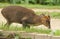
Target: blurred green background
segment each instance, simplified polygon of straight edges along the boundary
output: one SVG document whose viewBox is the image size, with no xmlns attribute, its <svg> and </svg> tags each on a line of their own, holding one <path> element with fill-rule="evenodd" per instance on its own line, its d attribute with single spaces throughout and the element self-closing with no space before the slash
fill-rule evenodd
<svg viewBox="0 0 60 39">
<path fill-rule="evenodd" d="M 12 5 L 23 6 L 28 8 L 32 8 L 43 9 L 41 8 L 46 9 L 60 9 L 60 0 L 0 0 L 0 8 L 1 8 Z"/>
<path fill-rule="evenodd" d="M 48 5 L 60 5 L 60 0 L 0 0 L 0 2 L 4 2 L 2 3 L 6 2 L 4 3 L 8 2 L 6 3 L 18 4 L 37 4 Z"/>
</svg>

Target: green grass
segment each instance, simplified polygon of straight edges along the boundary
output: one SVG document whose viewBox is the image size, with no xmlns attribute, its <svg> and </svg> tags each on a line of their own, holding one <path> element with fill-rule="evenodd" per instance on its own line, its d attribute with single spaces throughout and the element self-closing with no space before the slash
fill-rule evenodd
<svg viewBox="0 0 60 39">
<path fill-rule="evenodd" d="M 60 20 L 60 13 L 52 13 L 50 14 L 52 18 L 59 18 Z"/>
<path fill-rule="evenodd" d="M 50 34 L 51 30 L 47 29 L 40 29 L 42 28 L 38 29 L 34 28 L 28 29 L 28 28 L 24 30 L 27 32 L 31 32 L 43 34 Z"/>
<path fill-rule="evenodd" d="M 0 25 L 0 30 L 9 31 L 23 31 L 29 33 L 33 33 L 44 34 L 51 34 L 52 31 L 50 29 L 46 29 L 38 28 L 40 29 L 34 28 L 33 27 L 29 29 L 29 28 L 24 29 L 23 27 L 19 27 L 11 25 L 9 28 L 5 26 L 4 27 L 1 23 Z M 60 36 L 60 30 L 56 30 L 53 34 L 55 36 Z"/>
<path fill-rule="evenodd" d="M 54 33 L 55 36 L 60 36 L 60 30 L 56 30 Z"/>
<path fill-rule="evenodd" d="M 40 29 L 42 28 L 38 29 L 34 28 L 33 27 L 29 29 L 29 28 L 24 29 L 24 28 L 11 25 L 9 28 L 1 24 L 0 25 L 0 30 L 9 31 L 23 31 L 31 33 L 39 33 L 44 34 L 48 34 L 52 31 L 48 29 Z"/>
<path fill-rule="evenodd" d="M 14 5 L 21 6 L 28 8 L 35 8 L 40 9 L 38 8 L 43 9 L 60 9 L 60 6 L 54 6 L 46 5 L 34 4 L 14 4 L 4 3 L 0 3 L 0 8 L 2 8 L 8 6 Z"/>
<path fill-rule="evenodd" d="M 44 12 L 44 14 L 48 15 L 48 13 L 51 17 L 52 18 L 56 18 L 60 19 L 60 12 L 53 12 L 47 13 L 49 12 Z M 36 12 L 37 16 L 38 15 L 42 14 L 42 12 Z"/>
</svg>

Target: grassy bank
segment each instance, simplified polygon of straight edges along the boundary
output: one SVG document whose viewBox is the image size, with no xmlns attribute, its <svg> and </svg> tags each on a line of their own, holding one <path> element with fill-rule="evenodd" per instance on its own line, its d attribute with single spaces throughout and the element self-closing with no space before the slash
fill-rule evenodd
<svg viewBox="0 0 60 39">
<path fill-rule="evenodd" d="M 50 35 L 52 31 L 49 29 L 44 29 L 40 28 L 36 29 L 38 28 L 33 28 L 33 27 L 29 29 L 30 28 L 23 29 L 25 28 L 21 27 L 11 25 L 9 28 L 5 26 L 4 28 L 4 26 L 0 24 L 0 30 L 7 31 L 23 31 L 29 33 L 33 33 L 44 34 L 49 34 Z M 56 31 L 52 34 L 55 36 L 60 36 L 60 30 L 54 30 Z"/>
<path fill-rule="evenodd" d="M 60 12 L 49 12 L 51 13 L 47 12 L 44 12 L 44 14 L 48 15 L 48 14 L 52 17 L 50 18 L 55 18 L 60 19 Z M 38 15 L 42 14 L 42 12 L 36 12 L 37 16 Z"/>
<path fill-rule="evenodd" d="M 2 8 L 8 6 L 14 5 L 21 6 L 28 8 L 32 8 L 43 9 L 60 9 L 60 6 L 54 6 L 46 5 L 34 4 L 14 4 L 4 3 L 0 3 L 0 8 Z"/>
</svg>

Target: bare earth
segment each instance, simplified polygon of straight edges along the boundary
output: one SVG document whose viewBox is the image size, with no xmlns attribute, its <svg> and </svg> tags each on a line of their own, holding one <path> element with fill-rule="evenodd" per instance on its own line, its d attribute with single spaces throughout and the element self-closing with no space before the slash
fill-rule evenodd
<svg viewBox="0 0 60 39">
<path fill-rule="evenodd" d="M 34 10 L 36 12 L 60 12 L 60 9 L 31 9 Z"/>
<path fill-rule="evenodd" d="M 60 19 L 51 19 L 51 29 L 55 30 L 56 29 L 60 29 Z M 42 11 L 47 12 L 45 11 L 52 12 L 60 12 L 60 10 L 56 9 L 52 10 L 44 9 L 31 9 L 34 10 L 36 13 L 36 11 L 40 12 L 38 11 L 44 12 Z M 6 19 L 2 16 L 1 11 L 3 9 L 0 9 L 0 25 L 2 23 L 6 23 Z M 14 25 L 15 25 L 15 24 L 14 23 Z M 40 26 L 41 26 L 41 25 L 40 24 Z M 39 26 L 38 25 L 38 27 L 39 27 Z"/>
</svg>

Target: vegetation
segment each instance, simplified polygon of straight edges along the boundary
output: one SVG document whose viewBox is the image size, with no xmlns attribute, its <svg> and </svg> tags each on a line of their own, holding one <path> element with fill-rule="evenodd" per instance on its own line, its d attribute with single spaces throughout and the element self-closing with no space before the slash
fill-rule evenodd
<svg viewBox="0 0 60 39">
<path fill-rule="evenodd" d="M 29 29 L 29 28 L 24 29 L 24 28 L 17 26 L 15 26 L 11 25 L 8 29 L 8 27 L 1 24 L 0 25 L 0 30 L 9 31 L 23 31 L 31 33 L 40 33 L 44 34 L 48 34 L 52 31 L 50 29 L 46 29 L 38 28 L 40 29 L 33 28 L 33 27 Z"/>
<path fill-rule="evenodd" d="M 48 5 L 59 5 L 60 4 L 60 0 L 0 0 L 0 2 L 5 2 L 15 4 L 37 4 Z"/>
<path fill-rule="evenodd" d="M 4 25 L 0 24 L 0 30 L 7 31 L 23 31 L 29 33 L 33 33 L 44 34 L 50 34 L 52 31 L 50 29 L 46 29 L 38 28 L 39 29 L 33 28 L 33 27 L 29 29 L 29 28 L 24 29 L 24 28 L 17 26 L 13 26 L 12 24 L 9 28 L 5 26 L 4 28 Z M 53 35 L 58 36 L 60 36 L 60 30 L 55 30 L 55 32 L 53 32 Z M 1 37 L 1 33 L 0 31 L 0 35 Z"/>
<path fill-rule="evenodd" d="M 43 13 L 47 15 L 50 15 L 52 19 L 53 18 L 57 18 L 60 19 L 60 12 L 36 12 L 37 15 L 39 15 Z"/>
<path fill-rule="evenodd" d="M 55 36 L 60 36 L 60 30 L 56 30 L 54 33 Z"/>
<path fill-rule="evenodd" d="M 50 13 L 50 15 L 52 18 L 56 18 L 60 19 L 60 12 L 56 13 L 58 12 L 52 12 L 54 13 Z"/>
<path fill-rule="evenodd" d="M 54 6 L 45 5 L 35 4 L 16 4 L 4 3 L 0 3 L 0 8 L 4 8 L 5 7 L 14 5 L 18 6 L 22 6 L 28 8 L 30 8 L 35 9 L 33 8 L 42 9 L 60 9 L 60 6 L 56 6 L 58 5 Z"/>
</svg>

